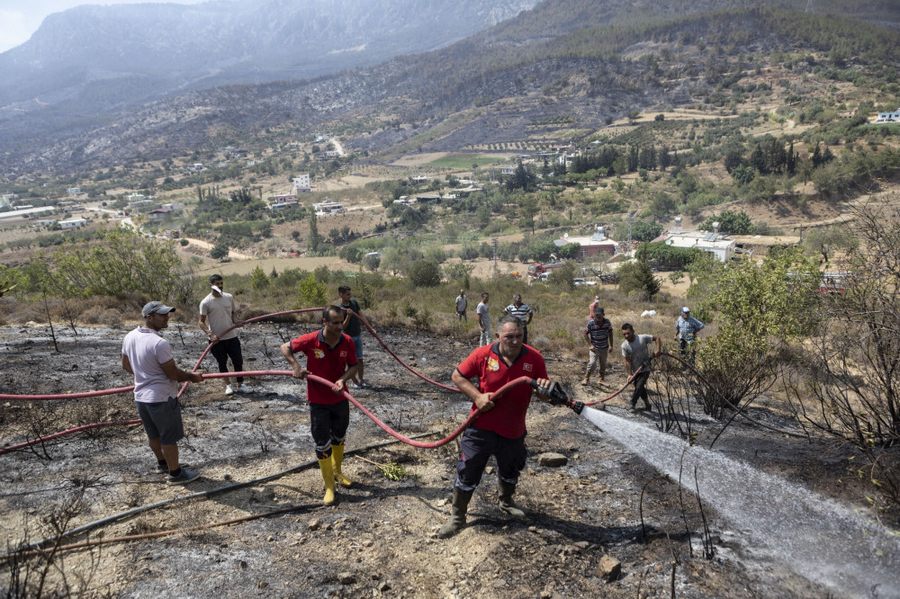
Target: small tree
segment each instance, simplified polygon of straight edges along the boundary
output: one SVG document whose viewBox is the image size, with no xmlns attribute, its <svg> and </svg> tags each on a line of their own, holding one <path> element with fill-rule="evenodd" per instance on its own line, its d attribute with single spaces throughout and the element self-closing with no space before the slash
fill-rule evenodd
<svg viewBox="0 0 900 599">
<path fill-rule="evenodd" d="M 228 256 L 230 250 L 228 244 L 225 242 L 221 241 L 216 244 L 213 247 L 210 251 L 210 256 L 214 259 L 222 259 Z"/>
<path fill-rule="evenodd" d="M 381 258 L 380 254 L 374 252 L 370 252 L 363 257 L 362 261 L 362 265 L 367 269 L 372 272 L 377 271 L 381 262 Z"/>
<path fill-rule="evenodd" d="M 807 233 L 803 240 L 803 246 L 810 253 L 820 255 L 826 268 L 835 252 L 839 250 L 849 251 L 855 249 L 858 245 L 857 234 L 849 228 L 837 226 L 812 229 Z"/>
<path fill-rule="evenodd" d="M 260 266 L 256 266 L 251 273 L 250 279 L 251 287 L 257 291 L 261 291 L 265 289 L 269 286 L 270 281 Z"/>
<path fill-rule="evenodd" d="M 619 289 L 626 293 L 639 292 L 643 300 L 650 301 L 660 291 L 660 282 L 653 272 L 645 256 L 644 257 L 625 264 L 619 270 Z"/>
<path fill-rule="evenodd" d="M 698 352 L 698 366 L 703 378 L 697 381 L 697 393 L 707 414 L 717 418 L 723 417 L 726 410 L 741 408 L 775 383 L 777 357 L 786 342 L 806 334 L 815 326 L 817 314 L 819 275 L 816 265 L 794 247 L 768 257 L 761 265 L 748 261 L 717 271 L 714 276 L 705 281 L 705 306 L 717 309 L 718 333 L 702 344 Z"/>
<path fill-rule="evenodd" d="M 552 271 L 550 277 L 550 284 L 559 289 L 571 290 L 575 288 L 574 281 L 576 270 L 575 262 L 569 261 L 562 266 Z"/>
<path fill-rule="evenodd" d="M 309 218 L 309 230 L 308 249 L 314 253 L 318 251 L 322 241 L 321 237 L 318 230 L 316 212 L 311 210 Z"/>
<path fill-rule="evenodd" d="M 440 266 L 436 261 L 425 259 L 412 263 L 407 273 L 410 281 L 414 287 L 435 287 L 440 285 L 441 277 Z"/>
<path fill-rule="evenodd" d="M 305 276 L 298 284 L 298 292 L 301 307 L 313 307 L 324 306 L 327 302 L 327 288 L 325 284 L 318 281 L 314 274 L 310 273 Z"/>
</svg>

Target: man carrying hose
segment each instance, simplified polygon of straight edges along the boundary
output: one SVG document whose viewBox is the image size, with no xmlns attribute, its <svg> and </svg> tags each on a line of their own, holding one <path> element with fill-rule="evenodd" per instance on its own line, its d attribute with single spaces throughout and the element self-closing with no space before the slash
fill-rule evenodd
<svg viewBox="0 0 900 599">
<path fill-rule="evenodd" d="M 332 305 L 324 310 L 322 316 L 322 330 L 302 335 L 282 345 L 279 349 L 292 368 L 294 378 L 305 379 L 309 373 L 335 383 L 330 388 L 316 382 L 307 381 L 307 396 L 310 407 L 310 425 L 318 461 L 325 486 L 324 505 L 332 505 L 335 501 L 335 480 L 344 487 L 350 487 L 352 483 L 342 472 L 341 468 L 344 454 L 344 441 L 349 422 L 349 402 L 342 394 L 346 384 L 356 373 L 358 365 L 355 346 L 351 337 L 342 332 L 345 320 L 344 311 L 338 306 Z M 307 355 L 307 367 L 303 369 L 294 355 L 297 351 Z"/>
<path fill-rule="evenodd" d="M 622 333 L 625 339 L 621 346 L 621 349 L 627 375 L 630 376 L 634 373 L 633 381 L 634 389 L 630 403 L 631 410 L 636 412 L 637 400 L 642 399 L 647 411 L 651 410 L 648 394 L 646 387 L 651 371 L 651 365 L 650 342 L 656 342 L 656 351 L 651 357 L 658 357 L 661 352 L 661 339 L 652 335 L 636 335 L 633 326 L 629 323 L 623 323 L 622 328 Z"/>
<path fill-rule="evenodd" d="M 509 389 L 494 403 L 492 395 L 507 383 L 523 376 L 536 380 L 538 396 L 546 400 L 551 387 L 543 357 L 536 349 L 523 343 L 523 322 L 514 316 L 503 316 L 498 325 L 498 341 L 475 349 L 454 371 L 451 379 L 473 403 L 472 410 L 481 414 L 459 439 L 461 452 L 457 465 L 457 474 L 454 485 L 450 520 L 437 532 L 439 537 L 444 538 L 452 536 L 465 526 L 468 504 L 480 480 L 489 458 L 493 455 L 497 462 L 499 485 L 499 508 L 513 517 L 524 517 L 524 512 L 515 505 L 513 498 L 520 473 L 526 464 L 525 418 L 532 394 L 532 386 L 522 384 Z M 478 377 L 478 387 L 469 380 Z"/>
<path fill-rule="evenodd" d="M 184 437 L 181 406 L 177 398 L 178 383 L 188 381 L 199 383 L 204 381 L 200 373 L 183 371 L 175 364 L 171 344 L 160 335 L 161 330 L 168 327 L 169 315 L 175 309 L 157 301 L 150 301 L 141 310 L 146 325 L 130 331 L 124 339 L 121 354 L 122 369 L 134 376 L 134 394 L 138 412 L 152 449 L 158 461 L 158 470 L 169 473 L 168 484 L 184 484 L 197 479 L 200 473 L 179 463 L 179 453 L 177 442 Z"/>
</svg>

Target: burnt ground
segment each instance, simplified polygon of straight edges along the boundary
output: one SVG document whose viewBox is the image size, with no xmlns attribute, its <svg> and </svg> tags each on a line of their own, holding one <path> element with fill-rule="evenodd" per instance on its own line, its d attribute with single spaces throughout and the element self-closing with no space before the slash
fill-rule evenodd
<svg viewBox="0 0 900 599">
<path fill-rule="evenodd" d="M 357 409 L 352 409 L 345 471 L 356 483 L 330 508 L 320 506 L 322 486 L 309 437 L 305 385 L 283 377 L 252 380 L 248 392 L 226 398 L 221 379 L 193 386 L 183 399 L 188 437 L 182 444 L 182 461 L 202 469 L 203 478 L 185 487 L 167 487 L 139 428 L 118 427 L 72 436 L 35 448 L 0 456 L 1 537 L 7 546 L 47 536 L 46 520 L 84 486 L 83 500 L 68 528 L 142 505 L 310 465 L 266 483 L 148 511 L 78 537 L 91 539 L 201 526 L 292 507 L 293 512 L 237 524 L 64 554 L 50 578 L 53 590 L 89 589 L 92 596 L 166 597 L 480 597 L 824 597 L 829 591 L 760 555 L 710 509 L 705 510 L 714 556 L 704 558 L 702 516 L 690 494 L 681 509 L 677 484 L 661 478 L 653 468 L 567 409 L 534 402 L 529 412 L 529 459 L 516 497 L 529 514 L 527 522 L 508 520 L 496 507 L 495 469 L 490 467 L 470 506 L 469 526 L 449 541 L 433 535 L 447 517 L 456 453 L 455 443 L 427 451 L 400 444 L 364 450 L 389 438 Z M 129 327 L 61 330 L 60 353 L 54 352 L 44 325 L 0 328 L 0 393 L 56 393 L 130 385 L 119 364 L 120 342 Z M 850 456 L 826 445 L 764 431 L 736 421 L 717 443 L 718 450 L 863 510 L 865 493 L 848 473 Z M 351 389 L 355 396 L 391 425 L 409 435 L 432 431 L 445 436 L 465 417 L 469 403 L 415 379 L 366 336 L 368 389 Z M 0 442 L 4 445 L 85 422 L 135 418 L 130 394 L 106 398 L 37 403 L 0 402 Z M 425 334 L 386 329 L 383 340 L 412 365 L 444 383 L 471 347 Z M 242 332 L 246 370 L 286 369 L 276 346 L 309 326 L 259 324 Z M 195 327 L 172 324 L 166 335 L 173 343 L 180 366 L 189 367 L 205 346 Z M 581 358 L 546 355 L 551 376 L 573 384 L 580 378 Z M 608 582 L 598 569 L 605 554 L 621 560 L 621 576 Z M 537 457 L 546 451 L 564 454 L 569 461 L 562 467 L 541 466 Z M 406 476 L 396 481 L 362 458 L 403 468 Z M 571 385 L 579 400 L 595 399 L 603 390 Z M 777 425 L 790 426 L 760 408 L 757 416 Z M 716 433 L 712 424 L 696 423 L 701 438 Z M 625 379 L 617 361 L 611 377 L 613 386 Z M 626 399 L 613 400 L 611 410 L 620 415 Z M 205 370 L 216 370 L 208 357 Z"/>
</svg>

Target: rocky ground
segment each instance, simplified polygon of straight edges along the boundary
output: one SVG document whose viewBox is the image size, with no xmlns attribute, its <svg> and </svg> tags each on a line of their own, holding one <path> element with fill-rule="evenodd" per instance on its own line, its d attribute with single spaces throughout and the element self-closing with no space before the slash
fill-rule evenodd
<svg viewBox="0 0 900 599">
<path fill-rule="evenodd" d="M 447 517 L 456 450 L 455 443 L 427 451 L 398 444 L 369 448 L 391 439 L 356 409 L 352 410 L 345 471 L 356 483 L 331 507 L 321 507 L 322 485 L 312 450 L 304 386 L 284 377 L 252 380 L 246 393 L 226 398 L 222 381 L 208 381 L 189 390 L 184 399 L 188 438 L 182 445 L 182 460 L 202 469 L 203 478 L 185 487 L 166 486 L 139 428 L 116 427 L 51 442 L 42 447 L 0 456 L 0 532 L 7 546 L 48 536 L 47 520 L 84 489 L 67 529 L 149 503 L 293 470 L 264 483 L 207 498 L 197 498 L 146 512 L 94 530 L 87 539 L 202 527 L 179 534 L 69 553 L 56 561 L 46 589 L 121 597 L 483 597 L 824 597 L 830 592 L 759 553 L 712 511 L 705 511 L 710 533 L 705 536 L 696 499 L 686 494 L 683 507 L 676 484 L 569 410 L 536 402 L 529 411 L 529 458 L 517 498 L 530 515 L 526 521 L 509 520 L 496 508 L 495 472 L 491 466 L 471 505 L 469 526 L 450 540 L 436 539 L 435 532 Z M 58 393 L 131 384 L 119 366 L 119 347 L 127 328 L 63 329 L 59 353 L 54 352 L 45 326 L 0 328 L 0 393 Z M 373 386 L 351 392 L 389 424 L 409 435 L 431 432 L 443 437 L 464 419 L 469 403 L 415 379 L 366 336 L 367 378 Z M 736 422 L 718 443 L 718 449 L 843 501 L 862 505 L 862 491 L 835 481 L 848 459 L 817 444 L 770 433 Z M 36 404 L 0 403 L 0 441 L 3 445 L 84 422 L 134 418 L 130 395 Z M 444 383 L 470 346 L 408 331 L 385 330 L 382 339 L 408 363 Z M 247 369 L 285 369 L 276 346 L 309 326 L 259 324 L 242 332 Z M 610 387 L 577 387 L 581 365 L 569 357 L 547 355 L 550 376 L 569 382 L 579 400 L 597 398 L 625 379 L 616 364 Z M 204 347 L 195 327 L 173 325 L 166 335 L 173 343 L 181 367 L 188 367 Z M 276 510 L 290 511 L 231 525 L 203 527 Z M 390 480 L 374 462 L 403 471 L 400 480 Z M 563 465 L 545 465 L 544 453 L 564 455 Z M 2 575 L 12 587 L 24 585 L 5 568 Z M 610 411 L 624 415 L 622 397 L 612 401 Z M 715 432 L 712 424 L 697 423 L 699 435 Z M 704 535 L 713 555 L 704 556 Z"/>
</svg>

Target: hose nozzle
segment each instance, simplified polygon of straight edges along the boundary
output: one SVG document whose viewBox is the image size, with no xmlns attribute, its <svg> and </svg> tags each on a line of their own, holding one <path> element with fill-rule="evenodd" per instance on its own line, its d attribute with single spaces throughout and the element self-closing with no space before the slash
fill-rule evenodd
<svg viewBox="0 0 900 599">
<path fill-rule="evenodd" d="M 567 393 L 562 386 L 562 385 L 555 381 L 553 381 L 548 392 L 549 402 L 552 405 L 569 405 L 570 401 Z M 532 379 L 531 384 L 532 388 L 536 390 L 538 389 L 538 384 L 536 379 Z"/>
</svg>

